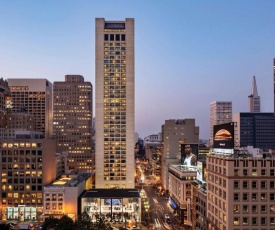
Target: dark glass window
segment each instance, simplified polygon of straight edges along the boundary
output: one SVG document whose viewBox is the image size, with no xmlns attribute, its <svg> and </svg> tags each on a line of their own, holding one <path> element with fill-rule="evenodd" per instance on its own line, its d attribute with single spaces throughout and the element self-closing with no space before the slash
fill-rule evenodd
<svg viewBox="0 0 275 230">
<path fill-rule="evenodd" d="M 116 41 L 120 41 L 120 35 L 118 34 L 116 34 Z"/>
<path fill-rule="evenodd" d="M 109 34 L 104 34 L 104 41 L 108 41 L 109 40 L 108 35 Z"/>
<path fill-rule="evenodd" d="M 111 34 L 110 37 L 110 41 L 114 41 L 114 34 Z"/>
<path fill-rule="evenodd" d="M 125 34 L 122 34 L 121 36 L 121 40 L 124 41 L 125 41 Z"/>
</svg>

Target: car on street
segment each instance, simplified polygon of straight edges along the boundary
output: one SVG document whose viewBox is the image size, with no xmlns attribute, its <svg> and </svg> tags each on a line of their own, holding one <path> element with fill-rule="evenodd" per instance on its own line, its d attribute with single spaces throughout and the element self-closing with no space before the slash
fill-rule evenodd
<svg viewBox="0 0 275 230">
<path fill-rule="evenodd" d="M 171 220 L 169 214 L 164 214 L 164 218 L 166 223 L 169 224 L 171 224 Z"/>
</svg>

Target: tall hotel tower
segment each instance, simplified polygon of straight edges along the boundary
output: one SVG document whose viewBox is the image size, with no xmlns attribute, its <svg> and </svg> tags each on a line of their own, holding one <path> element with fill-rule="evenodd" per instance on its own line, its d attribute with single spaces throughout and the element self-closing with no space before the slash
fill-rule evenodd
<svg viewBox="0 0 275 230">
<path fill-rule="evenodd" d="M 92 83 L 84 81 L 84 77 L 80 75 L 65 75 L 65 82 L 54 82 L 53 88 L 54 98 L 54 133 L 57 143 L 57 152 L 68 152 L 69 161 L 68 164 L 69 170 L 77 170 L 89 172 L 93 171 L 94 162 L 92 152 L 92 120 L 93 116 L 92 107 Z"/>
<path fill-rule="evenodd" d="M 134 82 L 134 18 L 128 18 L 123 21 L 107 21 L 103 18 L 96 18 L 96 88 L 96 151 L 95 155 L 96 167 L 96 182 L 95 186 L 98 190 L 100 188 L 106 189 L 113 188 L 129 189 L 134 188 L 135 183 L 134 178 L 135 165 L 134 154 L 134 107 L 135 103 L 134 98 L 135 93 Z"/>
<path fill-rule="evenodd" d="M 12 106 L 10 109 L 11 112 L 26 112 L 34 116 L 34 130 L 38 132 L 42 132 L 46 138 L 52 136 L 53 132 L 53 114 L 52 91 L 52 83 L 45 79 L 7 79 L 10 91 Z"/>
<path fill-rule="evenodd" d="M 260 111 L 260 96 L 258 96 L 256 81 L 255 75 L 253 78 L 252 85 L 252 90 L 251 95 L 248 96 L 248 102 L 249 112 L 255 112 L 259 113 Z"/>
<path fill-rule="evenodd" d="M 213 144 L 213 126 L 216 125 L 231 122 L 232 120 L 232 102 L 228 101 L 215 101 L 210 104 L 210 145 L 212 148 Z"/>
<path fill-rule="evenodd" d="M 273 70 L 274 78 L 273 76 L 274 90 L 274 116 L 275 114 L 275 57 L 273 60 Z"/>
</svg>

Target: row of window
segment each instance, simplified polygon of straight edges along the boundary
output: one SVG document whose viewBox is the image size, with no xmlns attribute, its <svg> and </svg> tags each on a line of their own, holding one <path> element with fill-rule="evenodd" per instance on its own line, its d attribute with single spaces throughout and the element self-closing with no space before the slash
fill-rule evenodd
<svg viewBox="0 0 275 230">
<path fill-rule="evenodd" d="M 32 200 L 28 199 L 7 199 L 3 198 L 2 200 L 2 204 L 4 205 L 8 204 L 9 205 L 17 204 L 24 205 L 29 205 L 33 204 L 42 205 L 42 199 L 34 200 L 33 198 Z"/>
<path fill-rule="evenodd" d="M 242 171 L 242 175 L 240 174 L 240 170 L 238 169 L 234 169 L 234 176 L 250 176 L 248 175 L 255 176 L 260 176 L 258 175 L 265 176 L 275 176 L 275 171 L 274 169 L 270 169 L 268 174 L 268 170 L 264 169 L 262 169 L 261 168 L 260 173 L 259 175 L 259 170 L 257 169 L 253 169 L 249 171 L 248 169 L 243 169 Z"/>
<path fill-rule="evenodd" d="M 42 148 L 42 143 L 2 143 L 2 148 Z M 2 153 L 7 151 L 5 150 L 3 150 Z M 14 152 L 19 152 L 15 150 L 14 150 Z"/>
<path fill-rule="evenodd" d="M 125 41 L 126 39 L 126 35 L 124 34 L 104 34 L 104 41 Z"/>
<path fill-rule="evenodd" d="M 240 200 L 242 196 L 242 201 L 249 201 L 250 199 L 249 197 L 251 196 L 251 200 L 254 201 L 259 201 L 257 200 L 263 201 L 267 201 L 268 195 L 265 193 L 259 193 L 261 194 L 255 193 L 241 193 L 243 194 L 238 193 L 234 193 L 234 201 L 240 201 Z M 275 193 L 270 193 L 269 196 L 269 201 L 275 201 Z"/>
<path fill-rule="evenodd" d="M 113 154 L 119 155 L 125 155 L 126 153 L 126 151 L 106 151 L 105 149 L 104 154 L 105 155 L 107 155 L 112 154 L 109 156 L 115 155 Z M 124 156 L 120 156 L 122 157 Z"/>
<path fill-rule="evenodd" d="M 250 213 L 254 214 L 261 213 L 267 213 L 267 212 L 269 208 L 269 213 L 275 213 L 275 207 L 274 203 L 273 205 L 242 205 L 242 211 L 241 209 L 241 205 L 236 204 L 236 205 L 233 206 L 233 210 L 234 214 L 241 213 Z"/>
<path fill-rule="evenodd" d="M 120 159 L 113 160 L 115 159 L 112 159 L 108 160 L 104 160 L 104 163 L 126 163 L 126 159 L 124 159 L 118 160 Z"/>
<path fill-rule="evenodd" d="M 236 225 L 265 225 L 269 224 L 267 222 L 267 218 L 265 217 L 259 217 L 261 218 L 256 217 L 248 218 L 250 217 L 245 217 L 241 218 L 237 217 L 234 217 L 234 219 L 233 224 Z M 270 217 L 269 222 L 270 225 L 275 225 L 275 217 Z"/>
<path fill-rule="evenodd" d="M 9 87 L 10 91 L 26 91 L 30 89 L 29 88 L 28 86 L 11 86 Z M 16 92 L 12 92 L 14 93 Z"/>
<path fill-rule="evenodd" d="M 56 199 L 54 200 L 58 199 L 62 199 L 63 198 L 63 194 L 61 193 L 56 193 L 58 194 L 52 193 L 46 193 L 45 196 L 46 201 L 47 199 L 51 199 L 53 200 Z"/>
<path fill-rule="evenodd" d="M 268 182 L 268 181 L 264 180 L 258 181 L 243 181 L 235 180 L 233 183 L 234 188 L 237 189 L 241 188 L 246 189 L 252 188 L 256 189 L 259 188 L 263 189 L 267 188 Z M 273 181 L 269 181 L 269 185 L 270 188 L 273 189 L 275 188 L 274 185 L 275 187 L 275 182 Z"/>
<path fill-rule="evenodd" d="M 106 60 L 107 58 L 108 60 L 108 56 L 122 55 L 126 55 L 126 53 L 125 48 L 123 52 L 119 47 L 115 49 L 117 51 L 104 51 L 104 57 L 107 56 Z M 112 59 L 111 57 L 110 59 Z M 105 68 L 105 65 L 104 66 Z"/>
<path fill-rule="evenodd" d="M 104 180 L 107 181 L 111 181 L 116 180 L 117 181 L 126 180 L 126 177 L 104 177 Z"/>
<path fill-rule="evenodd" d="M 38 191 L 42 191 L 42 186 L 40 185 L 37 186 L 33 184 L 31 186 L 29 185 L 13 185 L 11 188 L 11 190 L 9 190 L 9 186 L 8 188 L 8 191 Z M 5 193 L 6 194 L 3 190 L 2 197 L 6 197 Z M 2 187 L 3 189 L 3 186 Z"/>
<path fill-rule="evenodd" d="M 57 210 L 55 209 L 62 210 L 63 208 L 63 204 L 62 203 L 54 204 L 56 203 L 49 204 L 51 203 L 46 203 L 45 205 L 45 209 L 48 210 Z"/>
<path fill-rule="evenodd" d="M 42 197 L 42 193 L 20 193 L 14 192 L 10 192 L 9 193 L 5 193 L 1 194 L 4 195 L 4 198 L 37 198 L 41 199 Z"/>
<path fill-rule="evenodd" d="M 223 185 L 223 187 L 226 187 L 226 180 L 219 177 L 215 176 L 211 174 L 209 174 L 209 181 L 214 183 L 214 180 L 216 184 Z M 242 188 L 253 188 L 257 189 L 258 187 L 258 181 L 251 181 L 251 183 L 248 181 L 242 181 Z M 266 188 L 275 189 L 275 181 L 269 181 L 269 188 L 268 185 L 267 187 L 268 183 L 267 181 L 260 181 L 260 188 Z M 233 183 L 234 188 L 236 189 L 240 188 L 241 181 L 234 181 Z M 208 188 L 211 189 L 211 187 Z"/>
<path fill-rule="evenodd" d="M 40 157 L 31 157 L 33 158 L 27 157 L 2 157 L 2 163 L 8 163 L 6 162 L 11 163 L 13 163 L 11 162 L 15 163 L 14 165 L 11 164 L 7 167 L 12 168 L 17 168 L 18 170 L 18 164 L 16 164 L 16 163 L 20 162 L 21 163 L 31 163 L 29 162 L 36 163 L 42 163 L 42 158 Z M 23 166 L 24 169 L 24 165 L 20 164 L 20 169 Z"/>
<path fill-rule="evenodd" d="M 26 175 L 25 173 L 25 172 L 15 172 L 13 176 L 17 176 L 17 177 L 19 176 L 24 177 L 25 175 L 28 177 L 42 177 L 42 172 L 40 171 L 36 172 L 26 172 Z M 12 179 L 13 178 L 9 178 L 8 179 L 3 177 L 2 180 L 2 184 L 7 184 L 5 183 L 11 184 L 13 180 L 14 181 L 18 180 L 18 178 Z M 40 181 L 41 178 L 35 179 L 37 178 L 33 178 L 31 179 L 32 183 L 37 183 L 34 181 L 38 180 Z M 10 176 L 9 175 L 12 175 L 8 173 L 8 176 L 8 177 L 12 177 Z M 26 178 L 26 182 L 28 179 L 30 178 Z M 39 183 L 40 183 L 40 182 L 36 182 Z M 16 173 L 18 174 L 15 174 Z"/>
</svg>

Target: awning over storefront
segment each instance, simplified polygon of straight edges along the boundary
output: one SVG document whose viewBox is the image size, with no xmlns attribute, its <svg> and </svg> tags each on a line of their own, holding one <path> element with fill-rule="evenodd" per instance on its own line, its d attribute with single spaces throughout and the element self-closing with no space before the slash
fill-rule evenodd
<svg viewBox="0 0 275 230">
<path fill-rule="evenodd" d="M 138 189 L 90 189 L 92 190 L 88 190 L 83 194 L 82 198 L 140 198 L 140 194 Z"/>
<path fill-rule="evenodd" d="M 172 197 L 169 197 L 169 202 L 170 206 L 174 209 L 177 209 L 178 207 L 178 206 L 174 200 L 173 201 Z"/>
</svg>

